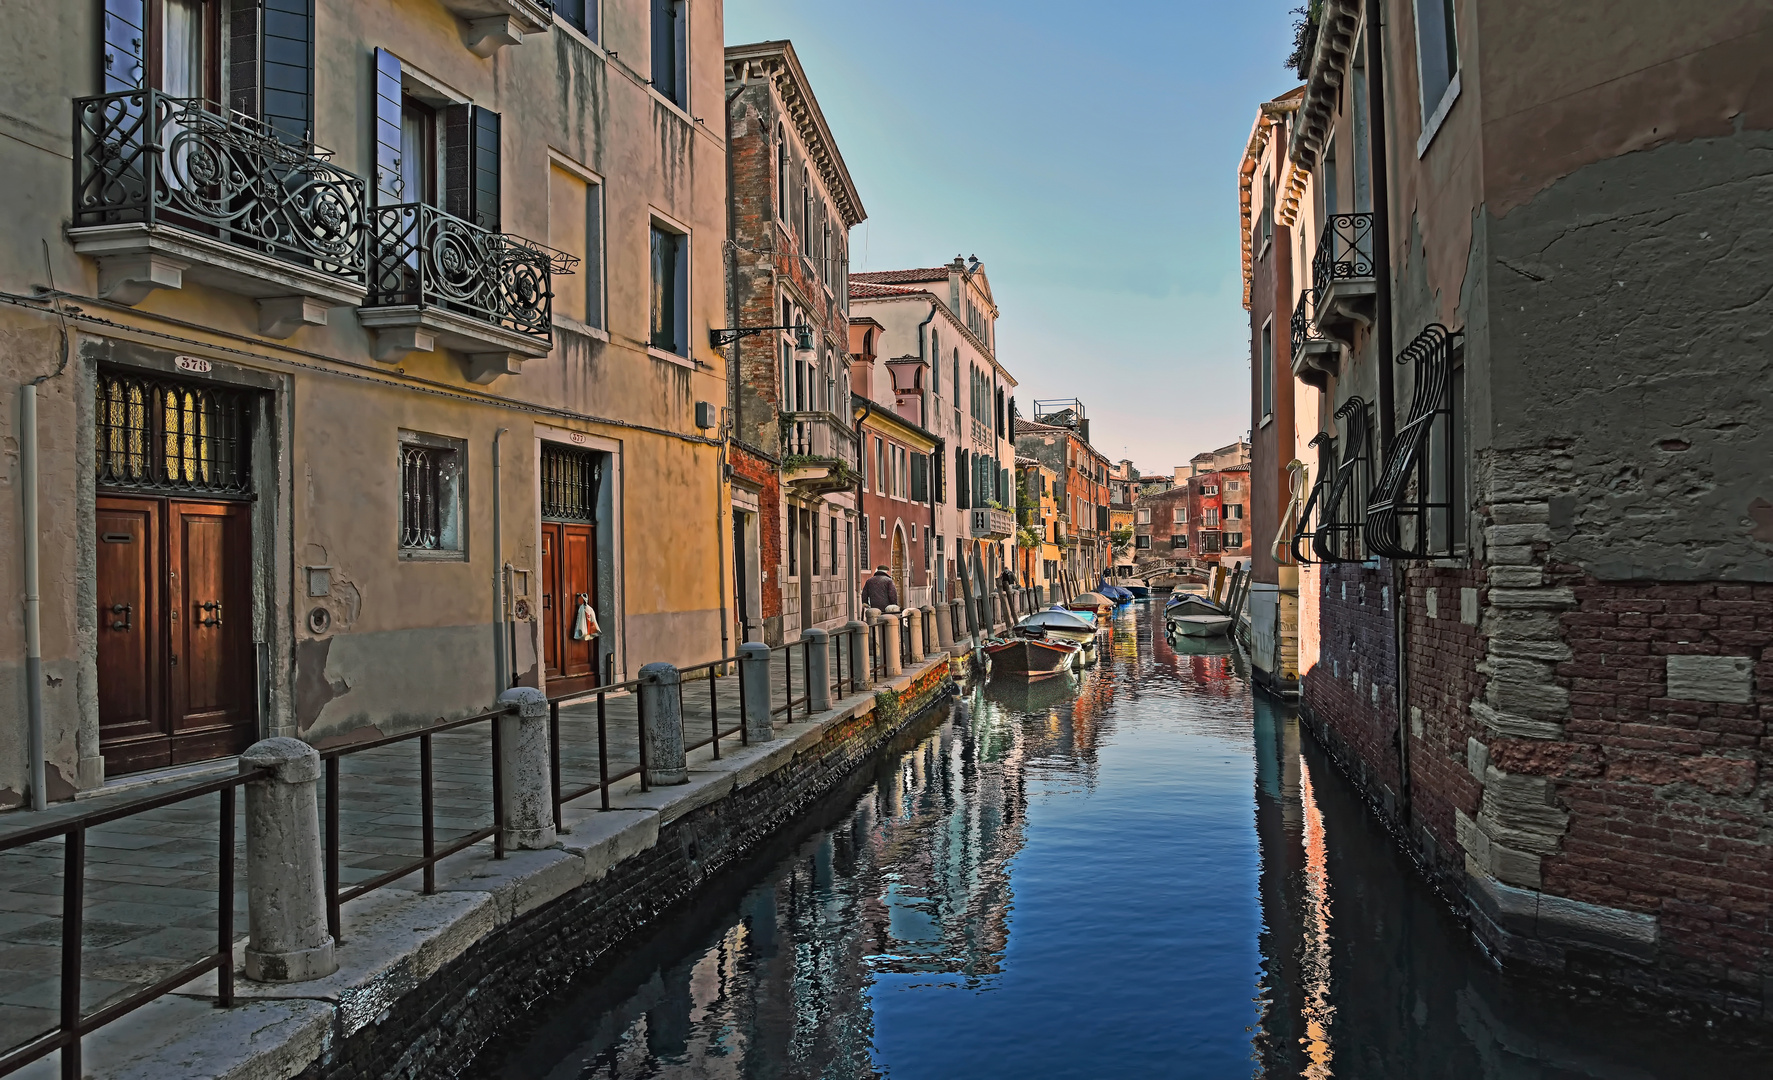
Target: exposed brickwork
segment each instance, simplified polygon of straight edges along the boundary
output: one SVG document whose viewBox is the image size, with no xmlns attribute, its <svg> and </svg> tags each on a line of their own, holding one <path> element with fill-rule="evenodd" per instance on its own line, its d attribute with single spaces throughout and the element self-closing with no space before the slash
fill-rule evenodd
<svg viewBox="0 0 1773 1080">
<path fill-rule="evenodd" d="M 1455 810 L 1476 817 L 1483 787 L 1471 769 L 1470 740 L 1485 736 L 1471 715 L 1471 702 L 1482 694 L 1484 681 L 1480 668 L 1486 645 L 1477 625 L 1484 577 L 1480 569 L 1414 567 L 1406 571 L 1408 694 L 1410 725 L 1411 814 L 1414 827 L 1427 833 L 1415 837 L 1419 855 L 1436 875 L 1450 875 L 1455 886 L 1463 874 L 1454 815 Z"/>
<path fill-rule="evenodd" d="M 1302 713 L 1339 764 L 1395 824 L 1399 791 L 1396 694 L 1396 661 L 1392 627 L 1390 567 L 1372 569 L 1360 564 L 1329 564 L 1321 569 L 1321 660 L 1303 677 Z"/>
<path fill-rule="evenodd" d="M 783 538 L 779 467 L 776 463 L 735 443 L 728 456 L 736 476 L 761 489 L 758 496 L 760 549 L 759 564 L 767 572 L 786 561 L 782 550 Z M 782 599 L 780 585 L 772 571 L 760 583 L 760 619 L 780 618 L 782 614 Z"/>
<path fill-rule="evenodd" d="M 528 1010 L 595 966 L 626 939 L 686 901 L 798 818 L 905 728 L 953 692 L 953 682 L 945 667 L 922 679 L 904 696 L 878 695 L 876 710 L 831 727 L 817 745 L 797 755 L 792 764 L 662 828 L 656 846 L 616 865 L 602 880 L 586 885 L 492 933 L 389 1006 L 373 1022 L 332 1045 L 326 1055 L 299 1075 L 305 1080 L 345 1080 L 349 1078 L 404 1078 L 453 1075 L 497 1038 L 519 1029 Z"/>
</svg>

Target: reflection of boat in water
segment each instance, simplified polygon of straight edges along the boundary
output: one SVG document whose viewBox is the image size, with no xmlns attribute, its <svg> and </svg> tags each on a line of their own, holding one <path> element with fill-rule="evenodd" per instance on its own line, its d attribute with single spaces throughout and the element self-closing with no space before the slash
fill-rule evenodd
<svg viewBox="0 0 1773 1080">
<path fill-rule="evenodd" d="M 1224 634 L 1209 636 L 1189 636 L 1175 631 L 1173 626 L 1168 636 L 1168 642 L 1176 653 L 1183 655 L 1216 656 L 1233 655 L 1234 649 L 1230 637 Z"/>
<path fill-rule="evenodd" d="M 1068 703 L 1077 686 L 1075 677 L 1067 673 L 1061 673 L 1060 677 L 1034 680 L 1016 679 L 992 680 L 985 688 L 985 697 L 1009 711 L 1044 716 L 1054 708 Z"/>
<path fill-rule="evenodd" d="M 1038 628 L 1019 628 L 1015 636 L 986 644 L 985 650 L 991 661 L 993 677 L 1002 675 L 1032 679 L 1048 678 L 1069 669 L 1076 661 L 1081 646 L 1074 642 L 1048 636 Z"/>
</svg>

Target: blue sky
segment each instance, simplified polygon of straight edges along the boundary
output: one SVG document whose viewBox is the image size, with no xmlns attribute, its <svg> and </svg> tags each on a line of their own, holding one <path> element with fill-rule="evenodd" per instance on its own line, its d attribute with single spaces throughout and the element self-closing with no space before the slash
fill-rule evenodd
<svg viewBox="0 0 1773 1080">
<path fill-rule="evenodd" d="M 726 0 L 727 42 L 792 39 L 870 215 L 852 236 L 852 266 L 857 270 L 936 265 L 963 253 L 984 260 L 1000 310 L 999 357 L 1019 381 L 1018 400 L 1077 397 L 1085 401 L 1098 449 L 1150 471 L 1165 471 L 1196 453 L 1227 443 L 1249 429 L 1248 321 L 1242 306 L 1235 171 L 1259 104 L 1296 85 L 1282 63 L 1290 49 L 1293 0 L 1130 0 L 1097 4 L 1026 0 Z"/>
</svg>

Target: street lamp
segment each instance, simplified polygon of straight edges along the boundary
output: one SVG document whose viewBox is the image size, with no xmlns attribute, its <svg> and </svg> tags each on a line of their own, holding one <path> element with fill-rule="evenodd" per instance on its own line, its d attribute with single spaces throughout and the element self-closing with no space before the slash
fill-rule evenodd
<svg viewBox="0 0 1773 1080">
<path fill-rule="evenodd" d="M 809 324 L 802 324 L 745 328 L 719 328 L 710 330 L 711 345 L 718 350 L 741 338 L 774 331 L 792 330 L 795 338 L 795 351 L 804 353 L 814 351 L 815 347 L 813 331 Z"/>
</svg>

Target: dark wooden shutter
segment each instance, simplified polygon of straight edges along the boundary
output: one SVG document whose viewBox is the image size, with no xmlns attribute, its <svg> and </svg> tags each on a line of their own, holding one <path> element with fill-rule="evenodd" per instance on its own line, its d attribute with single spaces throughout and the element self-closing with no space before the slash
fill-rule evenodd
<svg viewBox="0 0 1773 1080">
<path fill-rule="evenodd" d="M 143 88 L 145 75 L 145 0 L 105 0 L 101 63 L 104 93 L 110 93 Z"/>
<path fill-rule="evenodd" d="M 921 453 L 916 453 L 911 456 L 911 499 L 915 502 L 929 502 L 929 459 Z"/>
<path fill-rule="evenodd" d="M 652 0 L 652 85 L 669 100 L 683 107 L 681 59 L 684 28 L 680 0 Z"/>
<path fill-rule="evenodd" d="M 472 220 L 476 225 L 493 232 L 501 232 L 501 114 L 475 105 L 472 110 Z"/>
<path fill-rule="evenodd" d="M 1104 533 L 1108 532 L 1110 527 L 1110 515 L 1109 508 L 1104 506 L 1097 506 L 1097 530 Z"/>
<path fill-rule="evenodd" d="M 225 32 L 228 38 L 227 103 L 235 112 L 254 117 L 260 115 L 260 99 L 262 36 L 261 0 L 228 0 Z"/>
<path fill-rule="evenodd" d="M 970 481 L 967 463 L 967 453 L 964 449 L 956 448 L 955 478 L 956 486 L 956 504 L 958 509 L 965 510 L 970 509 Z"/>
<path fill-rule="evenodd" d="M 402 68 L 400 59 L 388 51 L 378 48 L 375 52 L 375 97 L 374 104 L 375 176 L 377 200 L 379 205 L 394 205 L 404 201 L 402 170 Z"/>
<path fill-rule="evenodd" d="M 445 112 L 446 208 L 449 213 L 494 232 L 501 231 L 501 115 L 477 105 L 450 106 Z"/>
<path fill-rule="evenodd" d="M 263 0 L 262 19 L 260 100 L 261 116 L 279 135 L 292 142 L 308 142 L 313 140 L 314 104 L 314 23 L 313 0 Z"/>
</svg>

